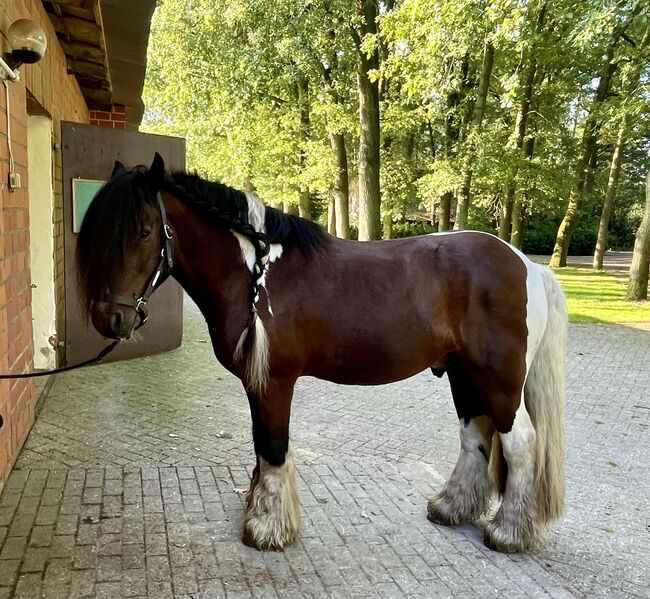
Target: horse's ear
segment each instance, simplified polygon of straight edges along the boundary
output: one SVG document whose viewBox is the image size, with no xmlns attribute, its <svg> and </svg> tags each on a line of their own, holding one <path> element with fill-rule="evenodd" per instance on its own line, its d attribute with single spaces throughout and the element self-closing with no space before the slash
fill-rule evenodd
<svg viewBox="0 0 650 599">
<path fill-rule="evenodd" d="M 149 170 L 150 175 L 154 181 L 160 181 L 164 180 L 165 168 L 163 159 L 158 152 L 156 152 L 152 163 Z"/>
<path fill-rule="evenodd" d="M 116 160 L 114 166 L 111 176 L 111 178 L 112 178 L 119 175 L 127 171 L 126 170 L 125 166 L 118 160 Z"/>
</svg>

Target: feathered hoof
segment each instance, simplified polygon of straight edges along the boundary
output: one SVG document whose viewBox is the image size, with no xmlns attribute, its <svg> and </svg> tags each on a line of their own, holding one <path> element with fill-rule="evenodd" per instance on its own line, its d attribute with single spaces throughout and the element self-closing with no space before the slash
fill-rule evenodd
<svg viewBox="0 0 650 599">
<path fill-rule="evenodd" d="M 490 487 L 486 484 L 464 489 L 456 486 L 447 486 L 435 497 L 429 500 L 427 507 L 427 517 L 430 521 L 441 525 L 450 526 L 477 520 L 487 509 L 490 497 Z"/>
<path fill-rule="evenodd" d="M 262 550 L 280 551 L 290 546 L 295 543 L 299 535 L 299 528 L 292 529 L 290 526 L 277 522 L 269 522 L 269 518 L 263 519 L 254 517 L 245 519 L 243 531 L 242 540 L 245 545 Z"/>
<path fill-rule="evenodd" d="M 462 522 L 461 517 L 457 510 L 453 509 L 445 495 L 442 493 L 436 497 L 429 500 L 427 506 L 427 519 L 436 524 L 447 526 L 451 526 L 456 525 Z"/>
<path fill-rule="evenodd" d="M 495 551 L 511 554 L 527 552 L 534 548 L 538 543 L 539 537 L 531 523 L 520 523 L 514 524 L 503 521 L 497 513 L 494 520 L 488 524 L 485 530 L 484 537 L 484 542 L 485 546 Z"/>
<path fill-rule="evenodd" d="M 289 452 L 284 465 L 276 467 L 268 465 L 264 460 L 260 460 L 260 468 L 254 473 L 250 488 L 246 496 L 244 525 L 242 539 L 245 544 L 263 550 L 282 550 L 295 542 L 299 535 L 301 519 L 299 498 L 296 486 L 292 452 Z"/>
</svg>

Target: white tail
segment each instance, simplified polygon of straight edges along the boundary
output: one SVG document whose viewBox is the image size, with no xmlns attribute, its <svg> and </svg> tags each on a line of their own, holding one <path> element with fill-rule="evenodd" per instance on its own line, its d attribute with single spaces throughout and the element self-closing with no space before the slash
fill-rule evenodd
<svg viewBox="0 0 650 599">
<path fill-rule="evenodd" d="M 535 478 L 534 490 L 538 524 L 543 525 L 562 516 L 564 512 L 565 482 L 564 473 L 565 445 L 564 437 L 565 383 L 565 363 L 567 324 L 567 314 L 565 298 L 557 280 L 551 270 L 544 268 L 542 273 L 548 304 L 548 319 L 541 343 L 533 359 L 524 388 L 524 402 L 536 432 Z"/>
</svg>

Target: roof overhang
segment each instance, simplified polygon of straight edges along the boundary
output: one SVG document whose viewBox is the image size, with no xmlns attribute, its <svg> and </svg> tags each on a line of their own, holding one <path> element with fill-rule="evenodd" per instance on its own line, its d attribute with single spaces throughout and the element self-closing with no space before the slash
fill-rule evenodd
<svg viewBox="0 0 650 599">
<path fill-rule="evenodd" d="M 68 59 L 68 71 L 75 76 L 89 108 L 96 110 L 109 110 L 116 104 L 126 106 L 127 122 L 130 127 L 137 127 L 141 120 L 144 108 L 141 98 L 146 67 L 147 49 L 151 20 L 157 0 L 43 0 L 43 4 L 57 33 L 61 45 Z"/>
</svg>

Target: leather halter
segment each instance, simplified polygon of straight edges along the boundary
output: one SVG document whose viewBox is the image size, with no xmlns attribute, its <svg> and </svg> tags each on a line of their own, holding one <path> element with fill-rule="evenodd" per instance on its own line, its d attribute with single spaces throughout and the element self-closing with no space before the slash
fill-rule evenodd
<svg viewBox="0 0 650 599">
<path fill-rule="evenodd" d="M 163 240 L 160 255 L 160 259 L 155 270 L 149 279 L 146 287 L 143 293 L 138 297 L 134 294 L 133 299 L 133 303 L 117 298 L 112 303 L 116 305 L 126 306 L 134 309 L 137 317 L 134 320 L 133 326 L 129 335 L 143 326 L 148 321 L 148 316 L 147 303 L 156 288 L 162 283 L 173 267 L 172 240 L 173 236 L 171 227 L 168 221 L 165 207 L 160 191 L 157 194 L 157 200 L 161 216 L 161 239 Z M 168 272 L 164 272 L 167 266 Z"/>
</svg>

